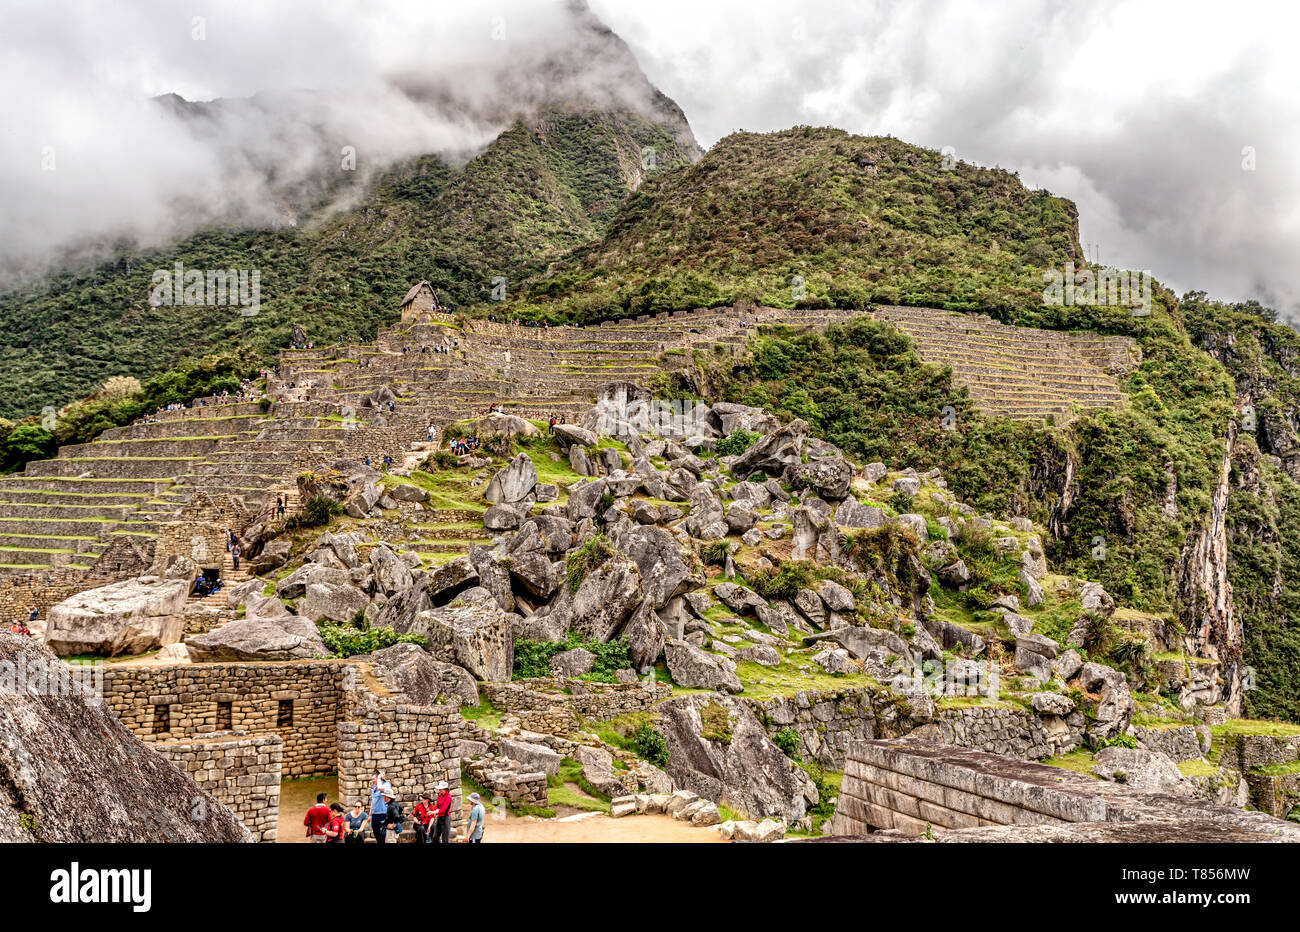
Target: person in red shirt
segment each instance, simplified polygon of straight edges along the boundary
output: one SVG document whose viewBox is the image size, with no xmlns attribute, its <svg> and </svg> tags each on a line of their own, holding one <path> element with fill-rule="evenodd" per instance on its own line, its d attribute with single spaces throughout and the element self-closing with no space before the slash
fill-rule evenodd
<svg viewBox="0 0 1300 932">
<path fill-rule="evenodd" d="M 341 805 L 337 802 L 330 805 L 330 811 L 329 820 L 325 828 L 324 833 L 328 843 L 344 843 L 346 830 L 345 811 Z"/>
<path fill-rule="evenodd" d="M 307 835 L 311 842 L 323 843 L 327 840 L 325 830 L 331 818 L 331 810 L 325 803 L 327 796 L 324 792 L 317 794 L 317 804 L 308 809 L 303 823 L 307 828 Z"/>
<path fill-rule="evenodd" d="M 433 843 L 450 844 L 450 833 L 452 797 L 449 788 L 448 783 L 444 781 L 437 784 L 438 794 L 434 807 L 435 822 L 433 833 Z"/>
<path fill-rule="evenodd" d="M 417 837 L 417 843 L 425 844 L 432 843 L 431 823 L 435 816 L 435 810 L 431 802 L 431 795 L 426 793 L 421 796 L 421 802 L 414 807 L 414 825 Z"/>
</svg>

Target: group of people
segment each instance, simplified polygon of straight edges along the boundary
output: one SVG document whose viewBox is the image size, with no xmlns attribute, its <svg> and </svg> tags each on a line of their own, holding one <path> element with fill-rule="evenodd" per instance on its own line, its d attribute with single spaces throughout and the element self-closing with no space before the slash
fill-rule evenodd
<svg viewBox="0 0 1300 932">
<path fill-rule="evenodd" d="M 566 424 L 565 415 L 558 415 L 552 413 L 549 418 L 549 431 L 553 436 L 554 430 L 557 424 Z"/>
<path fill-rule="evenodd" d="M 29 624 L 34 624 L 38 618 L 39 613 L 37 608 L 34 605 L 30 610 L 29 615 L 27 620 L 19 619 L 12 622 L 8 629 L 9 633 L 27 636 L 32 636 L 33 633 Z"/>
<path fill-rule="evenodd" d="M 387 843 L 390 832 L 396 838 L 403 830 L 404 812 L 402 804 L 397 800 L 392 785 L 379 770 L 371 779 L 371 796 L 369 806 L 360 798 L 347 811 L 338 801 L 327 805 L 327 793 L 318 793 L 315 805 L 308 809 L 303 821 L 309 840 L 315 843 L 365 843 L 368 833 L 377 844 Z M 413 824 L 418 844 L 449 844 L 454 800 L 446 781 L 437 784 L 435 796 L 425 792 L 412 812 Z M 485 813 L 479 794 L 471 793 L 468 798 L 471 804 L 464 842 L 480 843 L 483 836 Z"/>
<path fill-rule="evenodd" d="M 479 448 L 480 444 L 479 438 L 475 437 L 467 438 L 450 438 L 449 443 L 450 451 L 456 455 L 464 455 Z"/>
<path fill-rule="evenodd" d="M 224 585 L 219 577 L 213 577 L 211 578 L 201 573 L 195 580 L 195 586 L 192 594 L 201 598 L 205 598 L 221 590 Z"/>
</svg>

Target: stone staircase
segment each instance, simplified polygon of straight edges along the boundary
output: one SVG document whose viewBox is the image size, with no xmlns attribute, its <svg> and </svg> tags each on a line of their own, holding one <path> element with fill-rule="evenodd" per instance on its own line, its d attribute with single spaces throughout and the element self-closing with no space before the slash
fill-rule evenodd
<svg viewBox="0 0 1300 932">
<path fill-rule="evenodd" d="M 1141 361 L 1140 351 L 1133 340 L 1090 333 L 1070 333 L 1004 325 L 986 316 L 912 307 L 879 307 L 872 313 L 876 318 L 888 321 L 910 336 L 923 360 L 950 366 L 957 381 L 968 388 L 973 399 L 984 412 L 1018 419 L 1068 421 L 1079 410 L 1121 407 L 1125 397 L 1119 389 L 1116 376 Z"/>
</svg>

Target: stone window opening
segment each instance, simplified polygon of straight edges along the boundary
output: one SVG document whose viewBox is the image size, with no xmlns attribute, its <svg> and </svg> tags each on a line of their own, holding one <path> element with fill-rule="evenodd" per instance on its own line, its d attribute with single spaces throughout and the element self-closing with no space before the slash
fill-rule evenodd
<svg viewBox="0 0 1300 932">
<path fill-rule="evenodd" d="M 154 710 L 152 729 L 154 734 L 160 734 L 169 732 L 171 728 L 170 704 L 156 704 Z"/>
<path fill-rule="evenodd" d="M 282 728 L 289 728 L 293 727 L 294 721 L 294 707 L 293 700 L 279 700 L 278 704 L 277 727 Z"/>
<path fill-rule="evenodd" d="M 217 703 L 216 726 L 216 730 L 221 731 L 233 730 L 233 703 L 229 701 L 220 701 Z"/>
</svg>

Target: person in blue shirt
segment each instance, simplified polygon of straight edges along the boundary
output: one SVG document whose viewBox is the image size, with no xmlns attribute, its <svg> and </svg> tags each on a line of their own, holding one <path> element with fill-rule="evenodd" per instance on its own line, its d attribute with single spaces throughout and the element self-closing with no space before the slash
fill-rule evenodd
<svg viewBox="0 0 1300 932">
<path fill-rule="evenodd" d="M 466 842 L 476 844 L 481 843 L 484 828 L 485 812 L 478 793 L 472 793 L 468 796 L 472 806 L 467 825 Z"/>
<path fill-rule="evenodd" d="M 383 845 L 386 841 L 386 834 L 388 810 L 388 800 L 392 798 L 393 792 L 391 785 L 384 777 L 381 771 L 377 771 L 372 779 L 371 802 L 371 816 L 370 821 L 376 842 Z"/>
</svg>

